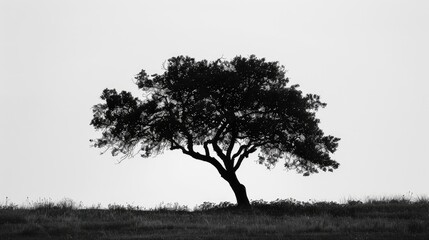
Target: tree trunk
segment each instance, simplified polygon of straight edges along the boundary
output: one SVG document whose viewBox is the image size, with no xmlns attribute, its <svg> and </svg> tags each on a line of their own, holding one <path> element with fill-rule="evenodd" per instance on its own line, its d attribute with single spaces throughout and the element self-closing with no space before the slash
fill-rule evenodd
<svg viewBox="0 0 429 240">
<path fill-rule="evenodd" d="M 235 172 L 228 174 L 228 176 L 225 180 L 229 183 L 236 197 L 238 207 L 241 208 L 245 208 L 247 209 L 251 207 L 249 200 L 247 196 L 246 189 L 244 185 L 239 182 Z"/>
</svg>

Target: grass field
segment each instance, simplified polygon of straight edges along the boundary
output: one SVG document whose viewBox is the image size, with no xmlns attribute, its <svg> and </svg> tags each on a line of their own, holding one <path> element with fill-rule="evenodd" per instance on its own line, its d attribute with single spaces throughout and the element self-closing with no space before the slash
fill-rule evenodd
<svg viewBox="0 0 429 240">
<path fill-rule="evenodd" d="M 21 207 L 11 204 L 0 205 L 0 239 L 122 239 L 132 240 L 143 239 L 220 239 L 224 240 L 235 239 L 417 239 L 429 239 L 429 200 L 423 199 L 412 201 L 402 198 L 391 199 L 369 200 L 364 202 L 356 201 L 351 201 L 341 204 L 333 202 L 318 202 L 310 203 L 291 200 L 279 200 L 271 202 L 252 201 L 252 211 L 236 209 L 231 203 L 205 203 L 192 210 L 180 205 L 165 205 L 155 209 L 145 210 L 132 206 L 110 205 L 107 210 L 99 207 L 88 207 L 77 206 L 72 200 L 66 200 L 56 203 L 45 201 L 33 204 L 29 207 Z"/>
</svg>

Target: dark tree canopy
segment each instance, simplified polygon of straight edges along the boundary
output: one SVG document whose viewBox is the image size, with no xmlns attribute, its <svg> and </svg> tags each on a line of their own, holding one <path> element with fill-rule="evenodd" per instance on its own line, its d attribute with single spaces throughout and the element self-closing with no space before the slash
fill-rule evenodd
<svg viewBox="0 0 429 240">
<path fill-rule="evenodd" d="M 94 106 L 93 110 L 94 116 L 91 123 L 96 129 L 102 131 L 102 136 L 94 141 L 94 146 L 102 148 L 110 148 L 113 155 L 121 153 L 127 156 L 139 150 L 143 157 L 155 155 L 166 149 L 178 149 L 196 159 L 211 163 L 227 181 L 235 172 L 250 154 L 258 151 L 259 163 L 271 168 L 280 160 L 284 161 L 284 166 L 288 169 L 294 169 L 305 175 L 318 172 L 318 170 L 331 171 L 340 165 L 329 156 L 337 149 L 339 138 L 325 135 L 318 126 L 319 122 L 315 115 L 318 109 L 327 105 L 321 102 L 319 96 L 314 94 L 303 94 L 296 85 L 287 86 L 289 81 L 285 74 L 284 67 L 277 62 L 268 62 L 263 58 L 259 59 L 252 55 L 248 58 L 239 56 L 229 61 L 219 59 L 211 62 L 205 60 L 197 61 L 189 57 L 180 56 L 169 59 L 164 74 L 149 75 L 143 70 L 135 77 L 137 86 L 143 91 L 143 99 L 135 98 L 128 92 L 105 89 L 101 97 L 105 102 Z M 196 149 L 199 144 L 202 148 Z"/>
</svg>

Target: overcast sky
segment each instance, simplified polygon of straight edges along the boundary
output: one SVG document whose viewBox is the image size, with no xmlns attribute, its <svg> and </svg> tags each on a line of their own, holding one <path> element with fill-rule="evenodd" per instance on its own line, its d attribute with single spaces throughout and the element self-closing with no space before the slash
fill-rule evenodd
<svg viewBox="0 0 429 240">
<path fill-rule="evenodd" d="M 120 158 L 90 147 L 89 139 L 99 136 L 89 124 L 92 117 L 91 107 L 100 102 L 99 96 L 105 87 L 131 91 L 137 96 L 141 94 L 133 82 L 133 77 L 143 68 L 149 73 L 162 73 L 162 63 L 172 56 L 187 55 L 200 60 L 230 59 L 237 55 L 248 56 L 252 54 L 283 64 L 293 84 L 300 84 L 303 92 L 319 94 L 328 105 L 318 113 L 324 132 L 341 138 L 338 150 L 333 157 L 342 165 L 332 173 L 322 173 L 306 177 L 284 169 L 281 164 L 271 171 L 256 163 L 257 153 L 246 160 L 238 171 L 239 179 L 247 188 L 249 198 L 270 200 L 287 198 L 338 201 L 388 196 L 428 196 L 429 168 L 428 145 L 429 125 L 429 2 L 413 0 L 359 1 L 160 1 L 44 1 L 0 0 L 0 205 L 7 198 L 18 204 L 45 198 L 56 201 L 66 197 L 88 205 L 100 203 L 105 206 L 110 203 L 129 204 L 151 207 L 162 202 L 178 202 L 192 207 L 203 202 L 236 201 L 232 190 L 211 165 L 182 155 L 179 151 L 167 152 L 161 156 L 145 159 L 137 157 L 116 164 Z"/>
</svg>

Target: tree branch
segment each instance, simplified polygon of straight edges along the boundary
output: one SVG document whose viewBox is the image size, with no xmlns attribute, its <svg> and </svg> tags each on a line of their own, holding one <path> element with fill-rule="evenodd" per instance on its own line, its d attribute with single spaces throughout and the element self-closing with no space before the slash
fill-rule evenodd
<svg viewBox="0 0 429 240">
<path fill-rule="evenodd" d="M 242 151 L 247 150 L 247 148 L 251 145 L 249 144 L 244 144 L 246 145 L 241 145 L 237 152 L 232 156 L 232 160 L 234 161 L 236 157 L 240 155 Z"/>
<path fill-rule="evenodd" d="M 178 149 L 182 150 L 182 152 L 186 151 L 187 150 L 173 139 L 168 140 L 170 141 L 171 145 L 170 150 L 174 150 Z"/>
<path fill-rule="evenodd" d="M 224 154 L 222 150 L 217 143 L 217 141 L 212 141 L 212 144 L 213 148 L 218 156 L 219 156 L 224 163 L 226 169 L 230 169 L 232 167 L 228 160 L 227 156 Z"/>
<path fill-rule="evenodd" d="M 200 160 L 207 162 L 213 165 L 218 171 L 221 176 L 224 177 L 226 176 L 226 171 L 220 163 L 215 158 L 206 156 L 196 152 L 192 151 L 187 155 L 189 155 L 194 158 Z"/>
<path fill-rule="evenodd" d="M 232 129 L 231 138 L 230 143 L 228 147 L 226 155 L 228 159 L 231 159 L 231 154 L 234 147 L 235 143 L 238 133 L 236 130 L 235 122 L 234 124 L 233 122 Z"/>
<path fill-rule="evenodd" d="M 228 124 L 226 121 L 222 123 L 222 124 L 216 133 L 213 139 L 209 141 L 212 145 L 214 150 L 224 163 L 226 169 L 232 167 L 228 162 L 227 156 L 224 154 L 222 150 L 217 143 L 220 139 L 220 137 L 223 132 L 226 128 Z"/>
<path fill-rule="evenodd" d="M 193 141 L 192 136 L 183 126 L 183 130 L 187 138 L 187 144 L 188 150 L 193 151 Z"/>
<path fill-rule="evenodd" d="M 242 155 L 241 154 L 237 162 L 237 163 L 234 167 L 233 169 L 235 173 L 236 170 L 237 171 L 241 164 L 245 157 L 246 159 L 249 155 L 250 154 L 256 151 L 257 149 L 257 147 L 255 146 L 250 147 L 248 150 L 246 150 L 244 151 Z"/>
<path fill-rule="evenodd" d="M 210 157 L 210 152 L 208 146 L 209 142 L 205 141 L 207 142 L 204 142 L 203 147 L 204 145 L 205 155 L 209 157 Z"/>
<path fill-rule="evenodd" d="M 221 165 L 219 161 L 212 157 L 198 153 L 191 149 L 192 150 L 187 150 L 182 146 L 175 141 L 176 140 L 171 139 L 170 142 L 172 143 L 172 147 L 170 149 L 175 150 L 173 149 L 178 149 L 182 150 L 183 153 L 190 156 L 195 159 L 210 163 L 211 164 L 216 168 L 221 176 L 224 177 L 226 176 L 226 172 L 225 168 Z"/>
</svg>

